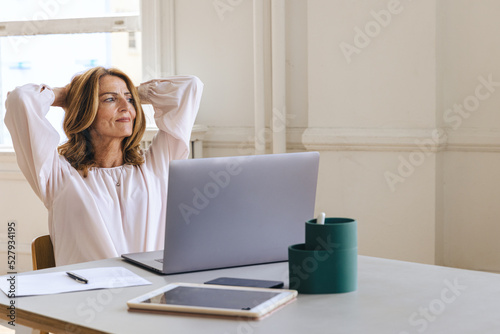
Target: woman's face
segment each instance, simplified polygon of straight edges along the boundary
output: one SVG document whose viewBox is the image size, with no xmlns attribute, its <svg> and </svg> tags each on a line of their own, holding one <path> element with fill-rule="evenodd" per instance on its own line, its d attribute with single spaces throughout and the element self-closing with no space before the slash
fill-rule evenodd
<svg viewBox="0 0 500 334">
<path fill-rule="evenodd" d="M 99 105 L 96 118 L 92 124 L 90 132 L 94 140 L 103 141 L 117 139 L 121 140 L 132 135 L 134 122 L 136 115 L 136 111 L 133 104 L 132 96 L 124 80 L 118 77 L 111 75 L 106 75 L 100 78 L 99 85 Z"/>
</svg>

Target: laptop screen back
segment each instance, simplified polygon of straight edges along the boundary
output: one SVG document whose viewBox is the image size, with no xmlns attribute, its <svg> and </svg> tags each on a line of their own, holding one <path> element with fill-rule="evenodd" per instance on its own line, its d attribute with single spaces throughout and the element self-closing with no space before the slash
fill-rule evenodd
<svg viewBox="0 0 500 334">
<path fill-rule="evenodd" d="M 313 217 L 318 173 L 319 157 L 318 152 L 306 152 L 236 157 L 210 158 L 189 160 L 177 160 L 170 163 L 166 229 L 163 266 L 165 273 L 176 273 L 282 261 L 287 261 L 287 250 L 290 245 L 304 242 L 304 223 Z"/>
</svg>

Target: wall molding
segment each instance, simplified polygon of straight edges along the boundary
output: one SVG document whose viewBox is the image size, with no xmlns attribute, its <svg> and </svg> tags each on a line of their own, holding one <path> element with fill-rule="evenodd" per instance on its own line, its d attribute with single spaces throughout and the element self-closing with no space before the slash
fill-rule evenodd
<svg viewBox="0 0 500 334">
<path fill-rule="evenodd" d="M 500 129 L 482 129 L 462 128 L 457 130 L 440 128 L 416 129 L 379 129 L 357 128 L 316 128 L 290 127 L 286 129 L 287 151 L 394 151 L 399 152 L 421 150 L 425 145 L 425 150 L 432 152 L 448 151 L 471 152 L 500 152 Z M 254 154 L 256 136 L 254 127 L 221 127 L 198 125 L 196 133 L 201 133 L 204 148 L 229 149 L 236 150 L 236 154 Z M 17 164 L 15 154 L 12 148 L 0 148 L 0 180 L 21 181 L 25 180 Z M 273 134 L 270 128 L 266 127 L 257 135 L 260 142 L 265 143 L 266 151 L 271 152 Z"/>
<path fill-rule="evenodd" d="M 447 150 L 448 151 L 475 152 L 500 152 L 500 129 L 460 129 L 458 130 L 448 130 Z"/>
<path fill-rule="evenodd" d="M 446 136 L 442 129 L 379 129 L 357 128 L 309 128 L 304 131 L 302 139 L 304 145 L 308 150 L 329 151 L 412 151 L 425 144 L 429 151 L 436 152 L 443 150 L 445 146 L 445 140 Z"/>
<path fill-rule="evenodd" d="M 257 140 L 260 144 L 265 145 L 266 152 L 272 151 L 272 145 L 273 131 L 268 127 L 264 127 L 256 136 L 254 127 L 221 127 L 209 126 L 204 138 L 204 147 L 208 148 L 223 149 L 231 149 L 236 150 L 236 155 L 246 155 L 255 153 L 255 143 Z M 286 128 L 287 148 L 288 151 L 305 151 L 306 147 L 302 143 L 302 136 L 305 130 L 303 127 Z"/>
<path fill-rule="evenodd" d="M 474 152 L 500 152 L 500 129 L 469 129 L 465 128 L 455 130 L 448 128 L 380 129 L 358 128 L 311 128 L 296 127 L 287 129 L 287 149 L 291 151 L 296 150 L 327 151 L 393 151 L 397 152 L 421 150 L 424 145 L 426 150 L 432 152 L 451 151 Z M 241 148 L 248 152 L 254 145 L 255 132 L 253 127 L 208 127 L 205 138 L 204 146 L 210 148 L 236 149 Z M 272 133 L 270 128 L 265 128 L 261 137 L 265 139 L 266 145 L 269 149 L 272 140 Z"/>
<path fill-rule="evenodd" d="M 474 152 L 500 152 L 500 129 L 471 129 L 463 128 L 455 130 L 450 128 L 404 129 L 373 129 L 351 128 L 309 128 L 304 131 L 303 144 L 308 150 L 331 151 L 410 151 L 421 150 L 423 146 L 429 152 L 451 151 Z"/>
</svg>

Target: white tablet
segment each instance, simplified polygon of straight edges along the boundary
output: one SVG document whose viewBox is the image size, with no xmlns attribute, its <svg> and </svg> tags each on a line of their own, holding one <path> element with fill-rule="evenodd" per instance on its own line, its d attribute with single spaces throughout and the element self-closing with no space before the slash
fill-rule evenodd
<svg viewBox="0 0 500 334">
<path fill-rule="evenodd" d="M 127 302 L 128 307 L 132 309 L 138 309 L 159 310 L 176 312 L 199 313 L 232 316 L 237 316 L 255 318 L 259 318 L 292 300 L 297 297 L 297 291 L 293 290 L 258 288 L 196 284 L 184 283 L 172 283 L 146 294 L 133 299 Z"/>
</svg>

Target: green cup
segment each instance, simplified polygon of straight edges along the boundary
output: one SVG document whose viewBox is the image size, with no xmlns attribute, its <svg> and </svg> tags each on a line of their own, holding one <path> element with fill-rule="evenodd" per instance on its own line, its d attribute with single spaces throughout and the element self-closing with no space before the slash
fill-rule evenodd
<svg viewBox="0 0 500 334">
<path fill-rule="evenodd" d="M 348 218 L 326 218 L 324 225 L 318 224 L 316 219 L 313 219 L 306 222 L 305 231 L 305 246 L 307 250 L 343 250 L 357 248 L 357 224 L 356 220 Z"/>
<path fill-rule="evenodd" d="M 326 218 L 324 225 L 316 224 L 316 219 L 306 222 L 306 243 L 293 245 L 288 248 L 289 264 L 289 287 L 301 293 L 311 294 L 338 293 L 351 292 L 357 290 L 357 224 L 356 220 L 345 218 Z"/>
</svg>

